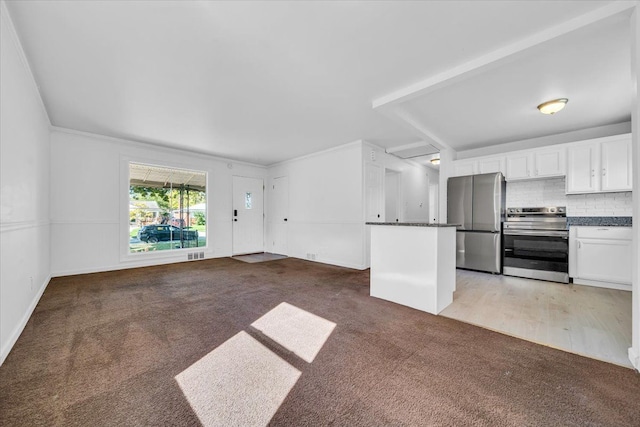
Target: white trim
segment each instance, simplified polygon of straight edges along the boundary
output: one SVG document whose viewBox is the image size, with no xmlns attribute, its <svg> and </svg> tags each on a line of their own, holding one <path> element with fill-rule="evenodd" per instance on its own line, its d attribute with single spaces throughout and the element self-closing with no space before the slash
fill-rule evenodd
<svg viewBox="0 0 640 427">
<path fill-rule="evenodd" d="M 180 252 L 180 258 L 168 259 L 147 258 L 144 260 L 149 262 L 131 262 L 114 265 L 77 269 L 61 270 L 52 272 L 51 278 L 98 273 L 104 272 L 126 270 L 149 267 L 167 265 L 172 264 L 202 261 L 210 259 L 227 258 L 232 256 L 229 254 L 223 254 L 214 256 L 212 252 L 203 251 L 196 248 L 190 248 L 189 252 Z M 192 253 L 195 252 L 205 252 L 205 259 L 191 260 L 187 260 L 187 253 Z"/>
<path fill-rule="evenodd" d="M 0 3 L 0 19 L 2 19 L 18 52 L 19 57 L 31 82 L 39 103 L 41 107 L 48 125 L 51 125 L 51 121 L 44 103 L 40 88 L 35 78 L 28 60 L 21 43 L 5 1 L 3 0 Z"/>
<path fill-rule="evenodd" d="M 631 291 L 632 289 L 631 284 L 613 283 L 608 282 L 604 282 L 593 280 L 577 278 L 573 278 L 573 284 L 580 285 L 598 287 L 603 288 L 620 290 L 627 291 Z"/>
<path fill-rule="evenodd" d="M 205 246 L 194 248 L 183 248 L 168 250 L 134 253 L 130 252 L 129 241 L 126 236 L 129 236 L 130 225 L 129 214 L 130 199 L 129 197 L 130 177 L 129 172 L 131 163 L 135 163 L 166 168 L 185 169 L 196 172 L 201 172 L 205 173 L 205 185 L 206 205 L 210 207 L 210 190 L 211 186 L 209 180 L 211 175 L 209 171 L 191 168 L 182 163 L 160 159 L 146 158 L 141 160 L 138 156 L 124 155 L 121 154 L 119 164 L 120 171 L 119 200 L 119 210 L 120 220 L 113 222 L 110 221 L 105 224 L 118 225 L 119 241 L 119 261 L 122 263 L 128 263 L 137 262 L 140 260 L 177 260 L 172 262 L 187 261 L 182 257 L 191 250 L 208 253 L 213 253 L 213 246 L 209 244 L 211 241 L 207 236 Z M 207 208 L 207 223 L 205 231 L 208 237 L 209 227 L 209 223 L 208 219 L 209 211 Z"/>
<path fill-rule="evenodd" d="M 151 147 L 155 150 L 161 150 L 167 153 L 173 154 L 177 153 L 181 154 L 188 153 L 206 156 L 212 160 L 228 163 L 255 167 L 267 170 L 267 166 L 221 157 L 206 151 L 172 145 L 168 143 L 158 141 L 138 140 L 120 138 L 98 134 L 50 125 L 50 131 L 98 139 L 110 142 L 127 145 L 132 145 L 144 146 L 141 148 L 147 148 Z M 140 163 L 148 163 L 149 160 L 141 160 Z M 192 170 L 193 166 L 186 168 Z"/>
<path fill-rule="evenodd" d="M 364 225 L 366 221 L 362 220 L 326 220 L 316 221 L 300 220 L 296 220 L 288 219 L 288 224 L 294 224 L 305 225 L 309 224 L 316 225 L 333 225 L 338 224 L 343 225 L 341 224 L 348 225 Z"/>
<path fill-rule="evenodd" d="M 331 259 L 320 259 L 312 260 L 305 258 L 293 255 L 288 257 L 306 261 L 313 262 L 341 267 L 352 269 L 360 270 L 364 270 L 368 268 L 368 266 L 360 264 L 348 263 Z"/>
<path fill-rule="evenodd" d="M 628 348 L 628 355 L 630 362 L 631 360 L 632 365 L 636 370 L 640 372 L 640 355 L 636 354 L 634 351 L 633 347 Z"/>
<path fill-rule="evenodd" d="M 20 321 L 11 334 L 7 342 L 0 351 L 0 366 L 2 365 L 15 344 L 26 326 L 43 294 L 51 280 L 52 276 L 49 274 L 34 297 L 31 303 L 23 315 Z"/>
<path fill-rule="evenodd" d="M 50 225 L 50 221 L 44 220 L 30 220 L 28 221 L 11 221 L 0 223 L 0 233 L 10 232 L 15 231 L 34 228 L 44 227 Z"/>
<path fill-rule="evenodd" d="M 275 167 L 310 158 L 336 151 L 352 147 L 361 144 L 364 140 L 357 140 L 351 142 L 333 147 L 305 155 L 268 165 L 267 168 L 271 168 Z"/>
<path fill-rule="evenodd" d="M 121 223 L 117 220 L 101 219 L 53 219 L 49 222 L 53 225 L 118 225 Z"/>
<path fill-rule="evenodd" d="M 470 77 L 500 64 L 514 56 L 522 53 L 529 49 L 561 36 L 565 35 L 616 15 L 629 11 L 634 8 L 637 2 L 613 2 L 603 7 L 571 19 L 539 32 L 502 48 L 493 51 L 485 55 L 449 69 L 436 75 L 386 95 L 380 97 L 372 101 L 372 108 L 377 109 L 381 107 L 402 103 L 440 88 Z"/>
</svg>

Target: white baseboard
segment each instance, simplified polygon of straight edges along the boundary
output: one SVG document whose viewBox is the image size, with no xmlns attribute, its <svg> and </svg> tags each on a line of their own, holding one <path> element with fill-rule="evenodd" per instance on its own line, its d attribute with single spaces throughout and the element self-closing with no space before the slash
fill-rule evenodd
<svg viewBox="0 0 640 427">
<path fill-rule="evenodd" d="M 0 366 L 2 365 L 23 331 L 38 303 L 51 280 L 52 276 L 50 274 L 46 279 L 34 297 L 26 312 L 24 314 L 20 322 L 15 328 L 10 337 L 8 342 L 4 345 L 0 351 Z"/>
<path fill-rule="evenodd" d="M 633 347 L 628 348 L 628 355 L 631 362 L 634 367 L 637 371 L 640 371 L 640 355 L 635 352 Z"/>
<path fill-rule="evenodd" d="M 357 264 L 347 263 L 343 262 L 329 259 L 317 259 L 313 260 L 303 257 L 292 255 L 289 257 L 307 261 L 314 262 L 331 265 L 342 267 L 359 270 L 364 270 L 370 267 L 361 264 Z"/>
<path fill-rule="evenodd" d="M 140 262 L 131 262 L 108 266 L 102 266 L 94 268 L 90 268 L 67 270 L 54 271 L 51 277 L 60 277 L 96 273 L 121 270 L 140 268 L 178 263 L 187 262 L 196 262 L 200 260 L 190 260 L 186 259 L 186 253 L 184 258 L 166 258 L 160 259 L 156 258 Z M 208 255 L 205 251 L 205 256 L 204 260 L 209 259 L 229 257 L 231 255 Z"/>
<path fill-rule="evenodd" d="M 584 285 L 612 289 L 630 291 L 632 290 L 632 286 L 629 284 L 624 284 L 604 282 L 584 279 L 573 278 L 573 284 Z"/>
</svg>

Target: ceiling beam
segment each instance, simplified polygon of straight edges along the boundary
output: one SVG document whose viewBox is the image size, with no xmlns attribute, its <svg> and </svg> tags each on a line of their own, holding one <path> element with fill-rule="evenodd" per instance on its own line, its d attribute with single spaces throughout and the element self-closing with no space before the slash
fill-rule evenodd
<svg viewBox="0 0 640 427">
<path fill-rule="evenodd" d="M 516 56 L 523 55 L 527 50 L 559 37 L 622 13 L 630 13 L 637 4 L 637 1 L 617 1 L 596 10 L 579 16 L 542 31 L 485 55 L 452 68 L 421 81 L 373 100 L 372 107 L 378 109 L 403 103 L 424 95 L 428 93 L 499 66 Z"/>
</svg>

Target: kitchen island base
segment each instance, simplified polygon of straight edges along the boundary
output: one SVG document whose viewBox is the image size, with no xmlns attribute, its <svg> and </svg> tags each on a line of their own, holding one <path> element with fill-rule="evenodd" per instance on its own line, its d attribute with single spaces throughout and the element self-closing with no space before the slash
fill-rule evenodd
<svg viewBox="0 0 640 427">
<path fill-rule="evenodd" d="M 456 227 L 447 225 L 402 223 L 368 223 L 371 227 L 371 256 L 370 295 L 430 313 L 437 314 L 452 303 L 456 277 Z"/>
</svg>

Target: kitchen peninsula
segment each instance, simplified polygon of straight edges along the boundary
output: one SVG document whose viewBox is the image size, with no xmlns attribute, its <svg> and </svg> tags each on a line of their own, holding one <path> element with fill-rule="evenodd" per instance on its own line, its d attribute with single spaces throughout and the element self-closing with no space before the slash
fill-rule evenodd
<svg viewBox="0 0 640 427">
<path fill-rule="evenodd" d="M 434 314 L 438 314 L 452 302 L 455 289 L 456 271 L 456 225 L 440 224 L 396 222 L 367 222 L 371 227 L 371 254 L 370 295 Z"/>
</svg>

